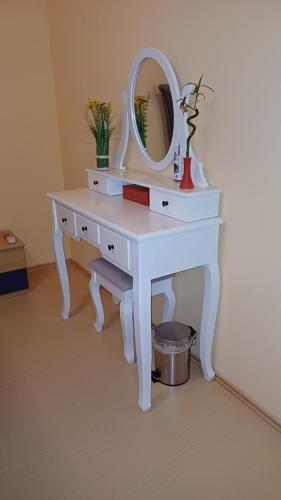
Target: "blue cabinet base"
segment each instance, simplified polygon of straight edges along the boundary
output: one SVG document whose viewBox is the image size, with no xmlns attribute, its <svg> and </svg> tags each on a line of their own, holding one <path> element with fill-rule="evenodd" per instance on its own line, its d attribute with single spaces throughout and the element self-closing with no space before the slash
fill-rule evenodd
<svg viewBox="0 0 281 500">
<path fill-rule="evenodd" d="M 24 269 L 20 269 L 2 273 L 0 273 L 0 295 L 2 295 L 23 290 L 28 289 L 29 287 L 27 272 L 26 268 L 22 268 Z"/>
</svg>

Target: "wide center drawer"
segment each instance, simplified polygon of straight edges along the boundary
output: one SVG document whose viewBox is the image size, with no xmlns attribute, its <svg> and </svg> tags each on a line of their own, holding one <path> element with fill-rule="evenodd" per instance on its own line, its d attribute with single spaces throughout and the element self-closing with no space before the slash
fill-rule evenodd
<svg viewBox="0 0 281 500">
<path fill-rule="evenodd" d="M 99 226 L 93 221 L 92 221 L 86 217 L 79 214 L 76 215 L 76 220 L 77 232 L 80 237 L 90 241 L 96 244 L 99 244 Z"/>
<path fill-rule="evenodd" d="M 126 269 L 131 269 L 130 246 L 130 241 L 126 238 L 114 232 L 103 227 L 100 227 L 100 248 L 102 255 L 103 255 L 113 262 L 118 264 Z"/>
<path fill-rule="evenodd" d="M 57 217 L 59 226 L 60 226 L 63 231 L 69 233 L 70 235 L 77 236 L 76 228 L 75 217 L 74 213 L 69 209 L 63 206 L 58 204 L 57 207 Z"/>
</svg>

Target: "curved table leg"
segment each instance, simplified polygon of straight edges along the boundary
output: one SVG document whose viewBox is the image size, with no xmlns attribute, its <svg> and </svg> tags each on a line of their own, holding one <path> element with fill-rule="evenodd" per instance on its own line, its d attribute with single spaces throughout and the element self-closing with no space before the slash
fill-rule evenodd
<svg viewBox="0 0 281 500">
<path fill-rule="evenodd" d="M 70 310 L 70 296 L 68 274 L 65 259 L 63 244 L 63 232 L 60 228 L 57 222 L 56 213 L 56 208 L 54 202 L 53 204 L 54 230 L 53 239 L 54 249 L 56 260 L 57 268 L 60 280 L 61 287 L 63 298 L 63 308 L 61 312 L 63 319 L 68 319 Z"/>
<path fill-rule="evenodd" d="M 200 330 L 200 356 L 203 372 L 205 379 L 209 381 L 215 378 L 215 374 L 212 365 L 211 356 L 215 325 L 216 320 L 220 287 L 220 275 L 217 261 L 204 266 L 204 292 L 202 316 Z"/>
<path fill-rule="evenodd" d="M 132 294 L 131 290 L 128 290 L 122 294 L 122 298 L 120 304 L 120 317 L 122 328 L 123 339 L 124 349 L 124 356 L 128 364 L 131 364 L 135 362 L 134 339 L 133 316 L 133 311 Z"/>
<path fill-rule="evenodd" d="M 147 413 L 151 408 L 151 370 L 152 356 L 151 333 L 151 280 L 143 277 L 140 279 L 134 279 L 133 296 L 134 320 L 136 351 L 138 372 L 139 394 L 138 404 L 142 411 Z"/>
</svg>

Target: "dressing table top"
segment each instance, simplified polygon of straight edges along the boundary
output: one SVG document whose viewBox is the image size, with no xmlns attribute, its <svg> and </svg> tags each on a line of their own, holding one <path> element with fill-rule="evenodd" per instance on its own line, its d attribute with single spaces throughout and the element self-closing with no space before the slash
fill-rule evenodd
<svg viewBox="0 0 281 500">
<path fill-rule="evenodd" d="M 68 208 L 100 223 L 107 227 L 125 235 L 132 239 L 136 240 L 161 236 L 161 232 L 167 234 L 167 232 L 173 234 L 198 229 L 207 225 L 220 224 L 223 220 L 218 217 L 214 217 L 193 222 L 185 222 L 168 217 L 164 215 L 153 212 L 147 207 L 125 200 L 122 196 L 108 196 L 85 189 L 76 189 L 74 190 L 64 191 L 53 193 L 49 193 L 48 197 L 54 200 Z"/>
</svg>

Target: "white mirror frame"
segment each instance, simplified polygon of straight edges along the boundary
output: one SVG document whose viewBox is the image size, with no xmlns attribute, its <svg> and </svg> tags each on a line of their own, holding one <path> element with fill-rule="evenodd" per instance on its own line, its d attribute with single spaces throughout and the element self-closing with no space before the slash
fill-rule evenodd
<svg viewBox="0 0 281 500">
<path fill-rule="evenodd" d="M 130 131 L 136 146 L 138 152 L 142 159 L 152 170 L 159 171 L 163 170 L 173 163 L 174 153 L 179 143 L 179 112 L 176 104 L 180 97 L 180 91 L 177 79 L 172 66 L 167 58 L 158 50 L 154 48 L 144 48 L 138 53 L 133 62 L 130 71 L 128 91 L 128 101 L 129 121 Z M 138 130 L 135 115 L 134 101 L 136 81 L 143 62 L 149 58 L 157 62 L 160 66 L 166 78 L 170 88 L 173 103 L 174 117 L 174 125 L 172 139 L 169 149 L 165 157 L 159 162 L 153 160 L 147 153 L 141 141 Z"/>
<path fill-rule="evenodd" d="M 143 48 L 137 55 L 132 64 L 130 74 L 128 92 L 122 92 L 123 114 L 123 123 L 121 136 L 119 144 L 113 156 L 113 168 L 119 170 L 125 170 L 126 168 L 123 163 L 128 146 L 129 128 L 139 153 L 143 161 L 154 171 L 161 171 L 168 167 L 172 164 L 174 157 L 174 153 L 180 145 L 181 164 L 182 163 L 186 145 L 186 139 L 188 132 L 186 120 L 187 116 L 180 111 L 177 102 L 181 97 L 185 97 L 188 102 L 192 88 L 188 85 L 184 86 L 181 93 L 180 91 L 177 79 L 172 66 L 166 57 L 158 50 L 154 48 Z M 168 152 L 161 162 L 156 162 L 149 156 L 144 148 L 139 135 L 136 122 L 134 105 L 135 83 L 142 64 L 148 58 L 152 58 L 160 65 L 166 77 L 171 90 L 174 114 L 174 127 L 172 139 Z M 203 164 L 197 158 L 191 145 L 190 148 L 190 156 L 192 157 L 191 170 L 191 174 L 194 186 L 204 188 L 208 186 L 208 182 L 204 174 Z"/>
</svg>

